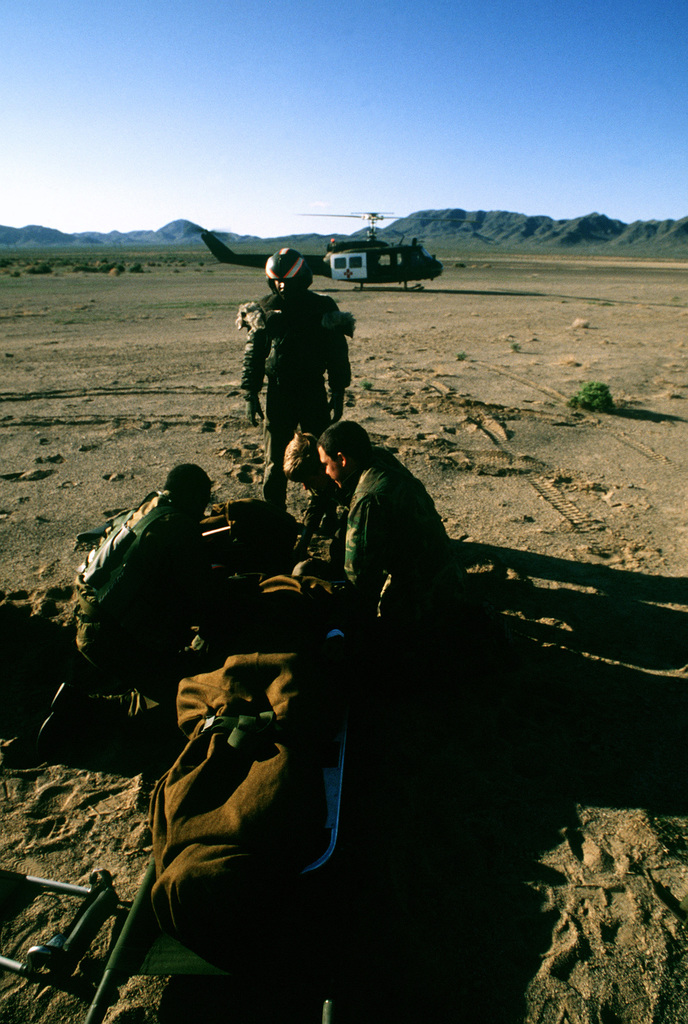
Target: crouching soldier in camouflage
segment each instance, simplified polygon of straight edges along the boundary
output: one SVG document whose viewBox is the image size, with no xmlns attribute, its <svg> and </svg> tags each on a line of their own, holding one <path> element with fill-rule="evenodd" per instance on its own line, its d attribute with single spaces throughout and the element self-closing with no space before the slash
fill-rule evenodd
<svg viewBox="0 0 688 1024">
<path fill-rule="evenodd" d="M 364 625 L 382 628 L 387 639 L 394 637 L 404 647 L 420 637 L 427 640 L 441 632 L 463 607 L 464 575 L 456 560 L 451 543 L 432 499 L 421 482 L 388 451 L 372 445 L 365 429 L 356 422 L 341 421 L 327 428 L 318 441 L 320 457 L 327 473 L 340 489 L 342 503 L 348 505 L 344 568 Z"/>
<path fill-rule="evenodd" d="M 206 667 L 200 655 L 189 647 L 195 635 L 191 627 L 199 627 L 206 636 L 214 630 L 213 621 L 223 603 L 218 600 L 218 584 L 202 539 L 200 522 L 209 501 L 212 482 L 201 468 L 192 464 L 181 464 L 169 473 L 163 490 L 150 493 L 138 507 L 118 516 L 77 576 L 77 649 L 98 670 L 85 688 L 64 683 L 53 700 L 52 712 L 39 733 L 39 751 L 49 758 L 66 718 L 97 715 L 108 720 L 128 717 L 160 704 L 164 715 L 172 725 L 178 681 Z"/>
<path fill-rule="evenodd" d="M 211 481 L 199 466 L 182 463 L 169 473 L 162 491 L 150 493 L 138 507 L 116 519 L 102 544 L 93 551 L 78 578 L 77 647 L 87 660 L 104 673 L 113 691 L 140 691 L 132 695 L 132 711 L 141 707 L 141 691 L 158 702 L 175 700 L 177 682 L 194 666 L 195 654 L 188 649 L 194 637 L 192 627 L 209 628 L 216 602 L 217 582 L 213 576 L 209 555 L 203 544 L 200 522 L 210 499 Z"/>
<path fill-rule="evenodd" d="M 283 470 L 283 459 L 286 447 L 297 428 L 318 436 L 330 422 L 338 420 L 342 415 L 345 391 L 351 380 L 347 337 L 353 337 L 354 319 L 351 314 L 341 312 L 332 298 L 308 290 L 312 280 L 312 274 L 305 259 L 293 249 L 281 249 L 267 261 L 266 271 L 271 293 L 257 303 L 248 303 L 240 308 L 236 326 L 248 328 L 248 340 L 245 348 L 241 386 L 246 393 L 248 419 L 254 426 L 264 418 L 265 468 L 263 486 L 263 498 L 284 508 L 287 482 Z M 266 376 L 267 382 L 265 417 L 258 398 Z M 329 402 L 325 386 L 325 374 L 329 390 Z"/>
<path fill-rule="evenodd" d="M 312 434 L 297 431 L 285 450 L 283 469 L 288 481 L 301 483 L 309 496 L 300 536 L 294 550 L 295 558 L 299 561 L 308 557 L 310 545 L 316 532 L 332 539 L 329 554 L 330 563 L 325 570 L 327 579 L 343 578 L 343 525 L 338 514 L 339 500 L 339 488 L 327 474 L 319 456 L 317 438 Z M 312 565 L 310 575 L 321 575 Z"/>
</svg>

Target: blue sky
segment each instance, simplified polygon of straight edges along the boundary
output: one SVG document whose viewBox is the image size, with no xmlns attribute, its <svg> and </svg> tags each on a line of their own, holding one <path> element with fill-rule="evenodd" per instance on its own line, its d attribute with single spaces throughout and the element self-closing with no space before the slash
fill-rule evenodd
<svg viewBox="0 0 688 1024">
<path fill-rule="evenodd" d="M 688 5 L 669 0 L 434 0 L 350 0 L 346 4 L 307 0 L 285 3 L 256 0 L 4 0 L 0 6 L 0 225 L 40 224 L 66 231 L 155 229 L 183 217 L 207 227 L 263 236 L 310 231 L 347 233 L 361 227 L 355 221 L 301 216 L 377 210 L 403 216 L 420 209 L 497 209 L 567 218 L 596 211 L 626 222 L 688 216 L 688 58 Z"/>
</svg>

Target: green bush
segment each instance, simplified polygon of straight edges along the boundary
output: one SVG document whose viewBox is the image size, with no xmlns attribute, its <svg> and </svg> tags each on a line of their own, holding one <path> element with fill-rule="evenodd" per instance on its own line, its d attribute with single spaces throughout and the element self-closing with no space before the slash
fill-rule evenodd
<svg viewBox="0 0 688 1024">
<path fill-rule="evenodd" d="M 572 397 L 568 403 L 571 407 L 600 412 L 612 412 L 616 407 L 608 386 L 599 382 L 587 382 L 581 385 L 577 394 Z"/>
<path fill-rule="evenodd" d="M 53 270 L 52 266 L 46 262 L 41 262 L 28 267 L 26 269 L 26 274 L 52 274 Z"/>
</svg>

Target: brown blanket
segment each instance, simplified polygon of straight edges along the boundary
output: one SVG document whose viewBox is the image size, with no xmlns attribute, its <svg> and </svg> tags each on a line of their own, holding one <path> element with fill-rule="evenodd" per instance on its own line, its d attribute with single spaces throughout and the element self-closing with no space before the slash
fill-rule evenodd
<svg viewBox="0 0 688 1024">
<path fill-rule="evenodd" d="M 323 850 L 325 806 L 320 763 L 322 745 L 337 732 L 343 709 L 341 672 L 328 661 L 326 635 L 328 588 L 314 581 L 279 578 L 262 584 L 271 622 L 283 609 L 297 640 L 297 651 L 231 655 L 218 670 L 181 681 L 177 702 L 179 726 L 190 739 L 180 756 L 156 787 L 151 804 L 151 823 L 157 878 L 151 898 L 161 928 L 218 966 L 230 967 L 235 951 L 228 935 L 242 944 L 256 939 L 275 910 L 275 904 L 305 867 Z"/>
</svg>

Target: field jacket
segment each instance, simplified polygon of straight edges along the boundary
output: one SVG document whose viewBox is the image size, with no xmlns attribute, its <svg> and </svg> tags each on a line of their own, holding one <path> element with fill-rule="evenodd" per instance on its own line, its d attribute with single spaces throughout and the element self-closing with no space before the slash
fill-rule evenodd
<svg viewBox="0 0 688 1024">
<path fill-rule="evenodd" d="M 347 336 L 353 336 L 354 319 L 350 313 L 341 313 L 332 298 L 308 290 L 285 302 L 282 296 L 270 294 L 258 303 L 247 303 L 240 308 L 236 327 L 248 329 L 248 338 L 244 354 L 241 387 L 249 393 L 259 393 L 267 375 L 268 382 L 295 392 L 308 392 L 317 386 L 322 386 L 325 374 L 331 392 L 343 392 L 351 382 Z"/>
<path fill-rule="evenodd" d="M 464 592 L 463 576 L 456 562 L 451 543 L 432 499 L 421 482 L 390 453 L 380 448 L 374 448 L 372 462 L 362 473 L 347 482 L 343 495 L 348 504 L 345 556 L 345 572 L 366 615 L 388 617 L 412 625 L 431 619 L 451 605 Z"/>
</svg>

